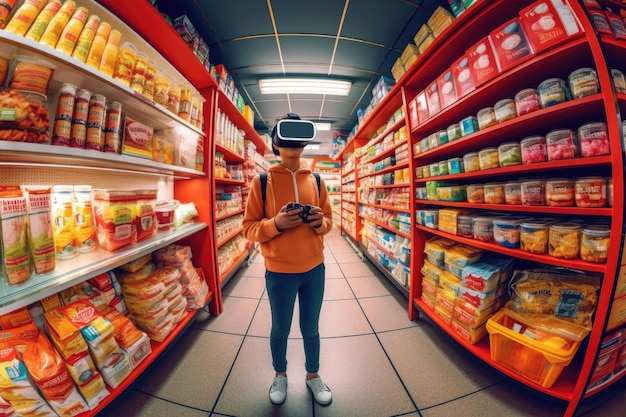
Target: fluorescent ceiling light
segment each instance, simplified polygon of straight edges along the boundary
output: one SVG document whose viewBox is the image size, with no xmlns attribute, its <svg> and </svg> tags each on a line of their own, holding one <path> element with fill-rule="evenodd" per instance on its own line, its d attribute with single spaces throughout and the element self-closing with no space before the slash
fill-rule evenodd
<svg viewBox="0 0 626 417">
<path fill-rule="evenodd" d="M 273 79 L 259 79 L 259 86 L 262 94 L 316 94 L 339 95 L 346 96 L 350 93 L 351 82 L 339 80 L 310 78 L 275 78 Z"/>
<path fill-rule="evenodd" d="M 321 131 L 330 131 L 331 127 L 331 123 L 327 122 L 314 122 L 316 127 L 316 130 Z"/>
</svg>

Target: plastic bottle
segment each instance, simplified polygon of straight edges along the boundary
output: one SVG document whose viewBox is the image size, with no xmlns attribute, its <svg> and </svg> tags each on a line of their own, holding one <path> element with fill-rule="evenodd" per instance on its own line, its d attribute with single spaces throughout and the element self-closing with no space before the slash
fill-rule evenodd
<svg viewBox="0 0 626 417">
<path fill-rule="evenodd" d="M 49 2 L 39 14 L 31 26 L 26 33 L 25 37 L 33 40 L 38 42 L 52 19 L 62 6 L 61 0 L 53 0 Z"/>
<path fill-rule="evenodd" d="M 89 15 L 88 9 L 84 7 L 78 7 L 63 30 L 56 46 L 57 50 L 71 56 L 80 34 L 81 33 Z"/>
<path fill-rule="evenodd" d="M 43 33 L 39 42 L 52 48 L 55 48 L 63 30 L 69 21 L 71 16 L 76 9 L 76 3 L 72 0 L 66 0 L 58 12 L 53 17 Z"/>
<path fill-rule="evenodd" d="M 76 42 L 72 57 L 82 62 L 85 62 L 89 53 L 91 46 L 101 22 L 100 17 L 96 15 L 90 15 L 87 20 Z"/>
<path fill-rule="evenodd" d="M 94 68 L 98 69 L 100 64 L 101 59 L 109 36 L 111 31 L 111 27 L 109 23 L 105 22 L 101 22 L 96 32 L 96 34 L 93 40 L 86 59 L 86 64 Z"/>
<path fill-rule="evenodd" d="M 6 31 L 16 34 L 20 36 L 24 36 L 38 15 L 44 7 L 46 3 L 46 0 L 26 0 L 17 10 L 5 28 Z"/>
<path fill-rule="evenodd" d="M 111 30 L 107 41 L 103 51 L 99 66 L 100 71 L 107 75 L 112 76 L 115 67 L 116 59 L 118 54 L 119 46 L 121 38 L 121 33 L 116 29 Z"/>
</svg>

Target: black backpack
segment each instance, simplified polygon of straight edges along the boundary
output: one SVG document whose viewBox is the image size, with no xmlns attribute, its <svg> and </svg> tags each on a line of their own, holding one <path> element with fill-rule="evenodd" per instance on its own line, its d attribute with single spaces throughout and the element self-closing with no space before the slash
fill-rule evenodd
<svg viewBox="0 0 626 417">
<path fill-rule="evenodd" d="M 267 171 L 259 175 L 262 196 L 263 206 L 265 209 L 266 194 L 268 175 Z M 321 179 L 319 174 L 317 173 L 312 173 L 316 180 L 317 184 L 318 191 L 318 195 L 321 196 Z"/>
</svg>

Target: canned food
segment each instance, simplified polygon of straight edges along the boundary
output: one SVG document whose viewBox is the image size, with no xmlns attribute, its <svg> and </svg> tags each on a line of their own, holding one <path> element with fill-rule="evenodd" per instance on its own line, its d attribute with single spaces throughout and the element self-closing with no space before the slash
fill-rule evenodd
<svg viewBox="0 0 626 417">
<path fill-rule="evenodd" d="M 480 170 L 484 170 L 494 168 L 498 168 L 499 166 L 498 152 L 497 148 L 486 148 L 479 151 L 479 162 Z"/>
<path fill-rule="evenodd" d="M 547 155 L 549 161 L 556 160 L 572 159 L 578 156 L 577 135 L 572 129 L 561 129 L 549 132 L 546 136 Z"/>
<path fill-rule="evenodd" d="M 605 226 L 587 226 L 583 228 L 580 247 L 580 258 L 585 261 L 597 263 L 606 263 L 608 256 L 610 228 Z"/>
<path fill-rule="evenodd" d="M 577 207 L 594 208 L 605 207 L 607 204 L 606 180 L 601 177 L 584 177 L 576 180 L 575 183 L 575 202 Z"/>
<path fill-rule="evenodd" d="M 610 155 L 609 138 L 608 140 L 607 126 L 605 123 L 599 122 L 597 123 L 590 123 L 582 125 L 578 130 L 578 137 L 580 144 L 580 152 L 582 157 L 588 157 L 606 155 Z"/>
<path fill-rule="evenodd" d="M 527 114 L 540 109 L 541 107 L 539 102 L 539 98 L 537 90 L 531 88 L 529 89 L 525 89 L 518 92 L 515 97 L 515 106 L 517 114 L 520 116 Z"/>
<path fill-rule="evenodd" d="M 501 123 L 507 120 L 513 119 L 513 118 L 517 117 L 517 113 L 514 99 L 504 99 L 497 102 L 494 107 L 495 112 L 495 116 L 498 123 Z"/>
<path fill-rule="evenodd" d="M 547 206 L 560 207 L 575 206 L 575 198 L 574 181 L 563 178 L 546 180 L 546 202 Z"/>
<path fill-rule="evenodd" d="M 568 80 L 571 93 L 573 98 L 580 98 L 598 93 L 600 89 L 599 81 L 595 70 L 591 68 L 581 68 L 569 74 Z"/>
<path fill-rule="evenodd" d="M 530 164 L 539 162 L 543 162 L 547 160 L 547 152 L 546 141 L 543 136 L 531 136 L 533 137 L 528 137 L 522 140 L 520 144 L 521 150 L 521 155 L 523 164 Z"/>
<path fill-rule="evenodd" d="M 548 253 L 549 224 L 542 222 L 524 222 L 520 224 L 520 248 L 525 251 L 538 254 Z"/>
<path fill-rule="evenodd" d="M 521 148 L 519 143 L 513 142 L 509 142 L 503 144 L 498 147 L 498 151 L 499 165 L 502 167 L 517 165 L 522 164 L 521 153 Z"/>
<path fill-rule="evenodd" d="M 534 181 L 525 181 L 521 183 L 521 191 L 522 205 L 530 206 L 534 206 L 545 205 L 545 181 L 536 180 Z"/>
<path fill-rule="evenodd" d="M 484 188 L 484 184 L 471 184 L 467 185 L 466 189 L 468 202 L 473 203 L 485 203 Z"/>
<path fill-rule="evenodd" d="M 551 106 L 562 103 L 570 99 L 570 94 L 567 86 L 564 80 L 557 78 L 552 78 L 542 82 L 538 87 L 539 101 L 542 108 L 550 107 Z"/>
<path fill-rule="evenodd" d="M 549 229 L 549 254 L 557 258 L 574 259 L 578 258 L 580 248 L 581 226 L 576 223 L 571 222 L 569 223 L 559 223 L 551 225 Z"/>
<path fill-rule="evenodd" d="M 69 146 L 70 144 L 72 119 L 76 92 L 77 87 L 70 83 L 64 83 L 61 87 L 58 98 L 53 128 L 52 139 L 52 145 Z"/>
<path fill-rule="evenodd" d="M 487 183 L 484 187 L 484 197 L 485 203 L 490 204 L 505 204 L 505 198 L 504 183 Z"/>
<path fill-rule="evenodd" d="M 521 194 L 521 183 L 517 181 L 512 181 L 514 182 L 509 182 L 505 184 L 504 190 L 505 198 L 505 203 L 511 205 L 522 205 Z"/>
<path fill-rule="evenodd" d="M 479 129 L 482 130 L 492 126 L 496 125 L 497 123 L 495 112 L 493 107 L 489 107 L 482 109 L 478 112 L 477 116 L 478 124 Z"/>
<path fill-rule="evenodd" d="M 613 84 L 616 92 L 622 94 L 626 94 L 626 78 L 622 72 L 620 70 L 616 69 L 611 69 L 611 72 Z"/>
<path fill-rule="evenodd" d="M 90 100 L 88 114 L 85 149 L 103 151 L 104 143 L 104 136 L 103 131 L 105 120 L 105 114 L 106 98 L 102 95 L 97 94 L 92 96 Z"/>
<path fill-rule="evenodd" d="M 76 94 L 73 113 L 70 140 L 70 146 L 72 147 L 85 148 L 86 133 L 89 104 L 91 93 L 89 90 L 79 89 Z"/>
<path fill-rule="evenodd" d="M 471 172 L 481 170 L 479 156 L 477 152 L 473 152 L 467 154 L 463 156 L 463 160 L 465 171 L 466 172 Z"/>
<path fill-rule="evenodd" d="M 104 152 L 121 153 L 121 148 L 122 118 L 121 114 L 122 106 L 119 102 L 110 102 L 107 107 L 106 118 L 104 129 L 105 140 L 104 143 Z"/>
</svg>

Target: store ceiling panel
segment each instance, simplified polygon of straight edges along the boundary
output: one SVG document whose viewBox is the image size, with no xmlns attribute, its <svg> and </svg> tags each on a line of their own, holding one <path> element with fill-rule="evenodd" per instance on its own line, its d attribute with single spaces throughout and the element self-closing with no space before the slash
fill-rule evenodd
<svg viewBox="0 0 626 417">
<path fill-rule="evenodd" d="M 244 99 L 255 111 L 255 129 L 261 133 L 269 133 L 277 121 L 288 112 L 298 113 L 303 118 L 331 123 L 331 132 L 318 132 L 319 151 L 308 153 L 327 155 L 333 132 L 349 133 L 357 122 L 357 110 L 366 108 L 371 99 L 371 90 L 382 74 L 391 78 L 391 68 L 406 46 L 438 6 L 447 6 L 447 0 L 248 0 L 222 1 L 193 0 L 157 0 L 157 6 L 173 20 L 180 15 L 187 14 L 199 33 L 209 45 L 211 63 L 223 63 L 235 80 L 235 84 Z M 262 95 L 258 86 L 258 78 L 290 75 L 340 78 L 351 81 L 352 88 L 348 97 L 293 94 Z"/>
</svg>

